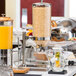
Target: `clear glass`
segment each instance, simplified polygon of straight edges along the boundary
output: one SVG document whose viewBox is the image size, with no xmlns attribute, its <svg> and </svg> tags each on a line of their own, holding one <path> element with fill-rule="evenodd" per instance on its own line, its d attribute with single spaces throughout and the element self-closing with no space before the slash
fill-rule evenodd
<svg viewBox="0 0 76 76">
<path fill-rule="evenodd" d="M 32 10 L 33 18 L 32 16 L 33 20 L 33 36 L 39 38 L 43 38 L 43 37 L 47 39 L 41 41 L 41 40 L 38 41 L 37 39 L 36 42 L 38 45 L 42 45 L 45 46 L 45 45 L 48 40 L 50 40 L 51 32 L 51 4 L 47 3 L 34 3 L 32 6 Z"/>
<path fill-rule="evenodd" d="M 10 20 L 6 21 L 0 21 L 0 49 L 12 49 L 12 45 L 13 35 L 13 21 L 12 20 L 8 21 Z"/>
<path fill-rule="evenodd" d="M 11 58 L 11 55 L 8 55 L 8 50 L 10 50 L 11 52 L 13 45 L 12 43 L 13 42 L 13 20 L 11 20 L 9 17 L 0 17 L 0 74 L 1 74 L 1 76 L 11 76 L 9 72 L 10 72 L 11 69 L 10 66 L 8 66 L 12 64 L 12 60 L 11 60 L 12 58 Z M 7 59 L 10 58 L 9 60 Z M 10 57 L 7 57 L 10 56 Z M 11 53 L 10 54 L 11 54 Z M 7 56 L 8 55 L 8 56 Z M 9 64 L 9 65 L 8 64 Z M 10 70 L 9 69 L 10 69 Z"/>
<path fill-rule="evenodd" d="M 54 47 L 53 49 L 54 55 L 52 59 L 51 60 L 52 71 L 58 72 L 62 72 L 64 70 L 65 64 L 65 63 L 62 51 L 64 50 L 60 47 Z"/>
</svg>

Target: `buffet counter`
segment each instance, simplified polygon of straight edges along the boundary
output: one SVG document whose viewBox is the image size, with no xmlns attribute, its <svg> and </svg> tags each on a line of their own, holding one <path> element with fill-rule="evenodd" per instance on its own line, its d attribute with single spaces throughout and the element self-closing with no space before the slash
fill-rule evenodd
<svg viewBox="0 0 76 76">
<path fill-rule="evenodd" d="M 64 74 L 59 75 L 61 74 L 48 74 L 48 72 L 42 71 L 29 71 L 27 74 L 23 75 L 25 74 L 20 75 L 22 74 L 17 75 L 19 74 L 14 75 L 17 76 L 72 76 L 76 74 L 76 66 L 70 66 L 66 68 L 67 70 L 67 74 L 62 75 Z"/>
</svg>

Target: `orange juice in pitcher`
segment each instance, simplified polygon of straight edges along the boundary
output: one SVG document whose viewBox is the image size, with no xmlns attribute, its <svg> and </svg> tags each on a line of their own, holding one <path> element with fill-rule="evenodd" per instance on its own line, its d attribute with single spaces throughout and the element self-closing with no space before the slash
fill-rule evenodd
<svg viewBox="0 0 76 76">
<path fill-rule="evenodd" d="M 12 38 L 13 30 L 13 26 L 0 26 L 0 49 L 12 49 Z"/>
<path fill-rule="evenodd" d="M 13 22 L 10 18 L 6 17 L 0 17 L 0 49 L 12 49 L 12 45 L 13 35 L 13 27 L 12 24 L 13 26 L 12 22 Z"/>
</svg>

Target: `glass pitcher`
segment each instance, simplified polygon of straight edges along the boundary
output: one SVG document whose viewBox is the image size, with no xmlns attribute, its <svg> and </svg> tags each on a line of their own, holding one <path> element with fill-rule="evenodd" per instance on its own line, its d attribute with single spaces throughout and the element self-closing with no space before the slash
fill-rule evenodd
<svg viewBox="0 0 76 76">
<path fill-rule="evenodd" d="M 63 55 L 62 51 L 63 53 L 63 48 L 58 46 L 55 46 L 53 49 L 53 54 L 54 54 L 52 59 L 51 60 L 52 67 L 52 71 L 57 72 L 62 72 L 64 70 L 65 64 L 64 58 Z"/>
</svg>

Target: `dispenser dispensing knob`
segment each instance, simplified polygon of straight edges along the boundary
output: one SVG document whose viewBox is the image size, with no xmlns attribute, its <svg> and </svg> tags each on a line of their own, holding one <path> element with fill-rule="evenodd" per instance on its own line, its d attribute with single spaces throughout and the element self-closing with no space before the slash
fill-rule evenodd
<svg viewBox="0 0 76 76">
<path fill-rule="evenodd" d="M 70 66 L 74 65 L 74 61 L 68 61 L 68 65 L 72 65 Z"/>
</svg>

